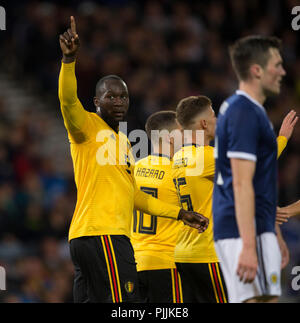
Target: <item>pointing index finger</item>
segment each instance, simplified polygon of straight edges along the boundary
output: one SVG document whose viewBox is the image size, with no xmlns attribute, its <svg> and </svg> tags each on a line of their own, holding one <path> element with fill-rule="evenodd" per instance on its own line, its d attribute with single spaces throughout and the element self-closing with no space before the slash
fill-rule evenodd
<svg viewBox="0 0 300 323">
<path fill-rule="evenodd" d="M 76 26 L 75 19 L 72 15 L 70 19 L 71 19 L 71 30 L 74 35 L 76 35 Z"/>
</svg>

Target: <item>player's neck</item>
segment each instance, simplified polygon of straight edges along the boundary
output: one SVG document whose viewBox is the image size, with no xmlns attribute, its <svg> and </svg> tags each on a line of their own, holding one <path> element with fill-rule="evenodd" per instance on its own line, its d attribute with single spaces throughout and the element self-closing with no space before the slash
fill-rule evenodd
<svg viewBox="0 0 300 323">
<path fill-rule="evenodd" d="M 153 145 L 153 148 L 152 153 L 161 155 L 166 156 L 170 158 L 173 158 L 174 152 L 174 147 L 168 143 L 161 143 L 158 145 Z M 170 148 L 171 149 L 166 149 L 166 146 L 167 148 L 169 144 Z"/>
<path fill-rule="evenodd" d="M 119 131 L 119 123 L 120 122 L 116 121 L 108 116 L 103 114 L 100 114 L 102 113 L 97 111 L 96 113 L 102 118 L 102 120 L 106 122 L 109 127 L 111 127 L 117 134 Z"/>
<path fill-rule="evenodd" d="M 210 141 L 210 140 L 207 135 L 207 133 L 205 130 L 201 129 L 198 129 L 195 131 L 192 131 L 191 135 L 186 134 L 184 139 L 184 143 L 187 145 L 194 144 L 198 146 L 205 146 L 209 145 Z M 196 132 L 198 130 L 203 130 L 200 134 Z M 202 135 L 203 134 L 205 135 Z"/>
<path fill-rule="evenodd" d="M 246 92 L 248 95 L 262 105 L 263 105 L 266 99 L 266 97 L 263 91 L 260 86 L 257 86 L 254 81 L 250 82 L 252 81 L 247 82 L 241 81 L 239 85 L 239 90 Z"/>
</svg>

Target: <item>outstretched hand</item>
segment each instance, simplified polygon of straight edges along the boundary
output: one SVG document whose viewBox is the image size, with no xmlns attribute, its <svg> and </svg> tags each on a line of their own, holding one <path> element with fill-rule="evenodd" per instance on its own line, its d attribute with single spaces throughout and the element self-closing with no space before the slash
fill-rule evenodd
<svg viewBox="0 0 300 323">
<path fill-rule="evenodd" d="M 277 207 L 276 218 L 276 223 L 280 225 L 282 225 L 284 223 L 288 222 L 289 218 L 293 215 L 290 212 L 288 208 L 283 208 Z"/>
<path fill-rule="evenodd" d="M 178 219 L 182 220 L 184 223 L 185 224 L 198 230 L 199 233 L 203 233 L 207 228 L 209 223 L 209 219 L 200 214 L 196 212 L 191 211 L 187 211 L 183 209 L 181 209 L 179 213 L 179 215 Z"/>
<path fill-rule="evenodd" d="M 279 132 L 279 136 L 283 136 L 287 138 L 287 140 L 289 140 L 293 132 L 295 126 L 298 120 L 298 116 L 296 116 L 296 112 L 293 110 L 291 110 L 286 116 L 283 121 Z"/>
<path fill-rule="evenodd" d="M 70 18 L 70 27 L 67 31 L 60 35 L 59 39 L 60 43 L 60 46 L 63 53 L 64 59 L 68 58 L 72 58 L 74 61 L 77 52 L 80 45 L 79 37 L 76 30 L 76 24 L 75 19 L 72 15 Z"/>
</svg>

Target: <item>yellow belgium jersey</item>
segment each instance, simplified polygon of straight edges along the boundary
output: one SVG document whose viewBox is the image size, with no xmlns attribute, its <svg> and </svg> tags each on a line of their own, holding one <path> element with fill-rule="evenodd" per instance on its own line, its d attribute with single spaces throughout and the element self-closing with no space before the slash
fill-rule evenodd
<svg viewBox="0 0 300 323">
<path fill-rule="evenodd" d="M 64 123 L 67 130 L 71 148 L 71 153 L 73 164 L 75 181 L 77 189 L 77 203 L 72 219 L 69 232 L 69 240 L 82 236 L 105 235 L 125 235 L 130 237 L 130 231 L 133 207 L 155 215 L 177 219 L 180 208 L 165 203 L 137 189 L 134 177 L 134 169 L 133 160 L 130 150 L 130 145 L 126 136 L 120 132 L 116 133 L 98 114 L 85 111 L 77 97 L 77 84 L 75 74 L 75 62 L 68 64 L 62 63 L 59 79 L 59 96 Z"/>
<path fill-rule="evenodd" d="M 175 154 L 173 159 L 172 174 L 174 181 L 176 181 L 177 192 L 183 208 L 201 213 L 210 220 L 209 226 L 205 232 L 200 234 L 186 226 L 180 231 L 175 250 L 175 262 L 190 263 L 204 263 L 217 262 L 218 260 L 214 247 L 213 234 L 212 199 L 214 180 L 215 164 L 213 152 L 214 148 L 210 146 L 205 146 L 187 145 Z M 280 156 L 287 144 L 287 139 L 283 136 L 278 136 L 277 140 L 278 152 L 277 158 Z"/>
<path fill-rule="evenodd" d="M 132 234 L 131 239 L 135 254 L 135 258 L 137 262 L 137 271 L 150 270 L 154 270 L 176 268 L 174 260 L 174 250 L 179 229 L 183 226 L 182 222 L 174 221 L 170 219 L 156 217 L 136 210 L 133 217 Z M 139 189 L 155 197 L 172 204 L 179 205 L 176 191 L 171 174 L 171 161 L 166 155 L 156 155 L 152 154 L 136 163 L 134 173 L 137 185 Z"/>
<path fill-rule="evenodd" d="M 177 191 L 182 207 L 188 210 L 192 210 L 200 213 L 209 219 L 209 224 L 207 230 L 200 234 L 195 230 L 191 230 L 185 225 L 180 232 L 175 250 L 175 261 L 183 263 L 205 263 L 218 262 L 213 239 L 212 197 L 213 192 L 215 165 L 213 152 L 214 148 L 209 146 L 184 145 L 174 156 L 173 161 L 172 174 L 173 178 L 176 183 Z"/>
</svg>

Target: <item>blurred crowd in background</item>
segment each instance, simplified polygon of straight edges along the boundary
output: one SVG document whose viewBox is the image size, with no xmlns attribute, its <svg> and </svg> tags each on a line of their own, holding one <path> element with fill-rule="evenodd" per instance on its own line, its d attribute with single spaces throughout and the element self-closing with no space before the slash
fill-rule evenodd
<svg viewBox="0 0 300 323">
<path fill-rule="evenodd" d="M 156 0 L 144 1 L 91 1 L 14 1 L 4 4 L 7 16 L 7 31 L 0 31 L 0 73 L 7 75 L 19 86 L 47 106 L 47 111 L 62 124 L 57 93 L 57 84 L 61 58 L 58 36 L 68 28 L 71 14 L 75 16 L 81 47 L 76 66 L 79 98 L 87 110 L 94 111 L 93 100 L 95 85 L 99 78 L 107 74 L 116 74 L 122 77 L 128 85 L 130 96 L 130 107 L 127 119 L 129 131 L 136 128 L 143 129 L 148 116 L 156 111 L 170 109 L 174 110 L 179 100 L 190 95 L 202 94 L 211 97 L 216 113 L 223 100 L 237 88 L 237 81 L 232 69 L 227 50 L 228 45 L 239 37 L 251 34 L 275 35 L 281 38 L 283 43 L 282 53 L 287 74 L 283 83 L 281 96 L 266 101 L 266 108 L 278 134 L 283 117 L 293 108 L 300 114 L 300 36 L 291 26 L 291 9 L 298 1 L 288 0 L 250 1 L 242 0 L 178 1 Z M 54 162 L 51 157 L 40 154 L 40 144 L 47 142 L 44 126 L 29 106 L 25 113 L 20 113 L 11 120 L 4 92 L 0 97 L 0 265 L 6 269 L 6 291 L 0 291 L 0 302 L 72 302 L 73 265 L 70 260 L 67 238 L 68 230 L 76 200 L 76 190 L 73 178 L 71 158 L 67 148 L 63 157 L 68 163 L 67 170 Z M 300 199 L 300 124 L 297 124 L 293 136 L 279 161 L 279 205 L 283 206 Z M 300 301 L 300 293 L 291 289 L 291 268 L 300 264 L 300 220 L 293 219 L 282 226 L 282 232 L 290 250 L 290 264 L 283 272 L 283 301 Z M 59 141 L 67 142 L 66 131 Z"/>
</svg>

